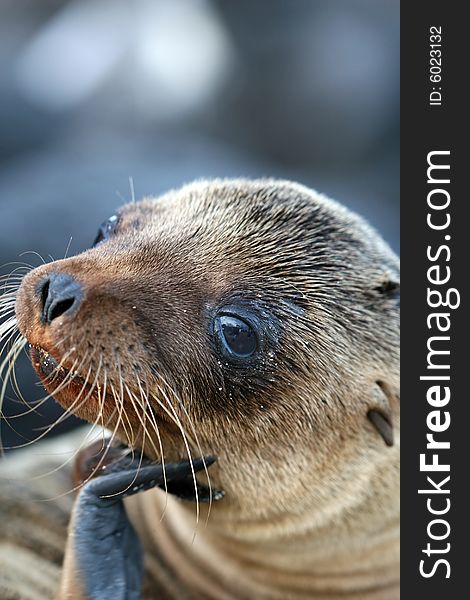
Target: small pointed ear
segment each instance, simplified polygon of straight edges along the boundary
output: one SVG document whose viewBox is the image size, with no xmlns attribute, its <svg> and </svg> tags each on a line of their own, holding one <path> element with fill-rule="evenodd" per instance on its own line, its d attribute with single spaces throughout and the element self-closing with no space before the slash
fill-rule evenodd
<svg viewBox="0 0 470 600">
<path fill-rule="evenodd" d="M 391 408 L 385 384 L 383 382 L 377 381 L 374 386 L 372 395 L 374 406 L 369 409 L 366 416 L 381 436 L 387 446 L 393 446 L 394 442 Z"/>
<path fill-rule="evenodd" d="M 383 296 L 391 299 L 397 301 L 399 306 L 400 300 L 400 281 L 398 276 L 393 274 L 389 272 L 385 272 L 379 283 L 374 290 Z"/>
<path fill-rule="evenodd" d="M 393 433 L 393 427 L 388 417 L 375 409 L 368 410 L 367 416 L 370 421 L 374 426 L 382 437 L 384 441 L 387 446 L 393 446 L 394 442 Z"/>
</svg>

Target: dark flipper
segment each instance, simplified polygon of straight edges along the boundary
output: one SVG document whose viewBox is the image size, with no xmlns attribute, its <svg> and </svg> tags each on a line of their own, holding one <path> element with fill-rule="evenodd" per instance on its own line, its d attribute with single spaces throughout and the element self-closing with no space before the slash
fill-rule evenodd
<svg viewBox="0 0 470 600">
<path fill-rule="evenodd" d="M 125 497 L 150 489 L 156 486 L 164 487 L 163 466 L 127 454 L 101 471 L 101 475 L 88 481 L 81 490 L 78 497 L 70 533 L 75 561 L 89 600 L 139 600 L 143 574 L 143 550 L 137 535 L 127 516 L 123 501 Z M 190 499 L 187 490 L 191 487 L 187 484 L 192 475 L 191 464 L 188 460 L 165 465 L 166 480 L 169 493 L 173 486 L 178 495 Z M 192 464 L 195 472 L 204 470 L 204 459 L 195 459 Z M 201 501 L 209 501 L 208 490 L 202 486 L 198 486 Z M 217 459 L 213 457 L 206 457 L 205 463 L 208 467 Z M 219 499 L 224 493 L 214 492 L 213 499 Z"/>
</svg>

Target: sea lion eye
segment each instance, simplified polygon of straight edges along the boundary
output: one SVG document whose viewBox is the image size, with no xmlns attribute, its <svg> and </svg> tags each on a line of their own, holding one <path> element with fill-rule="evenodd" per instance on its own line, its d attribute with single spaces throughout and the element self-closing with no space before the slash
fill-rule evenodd
<svg viewBox="0 0 470 600">
<path fill-rule="evenodd" d="M 246 321 L 238 317 L 231 315 L 220 315 L 214 320 L 215 331 L 219 344 L 220 349 L 224 355 L 230 358 L 249 358 L 255 353 L 258 347 L 258 338 L 253 326 Z"/>
<path fill-rule="evenodd" d="M 93 243 L 93 248 L 102 242 L 107 240 L 116 228 L 119 220 L 117 215 L 114 215 L 102 223 L 100 227 Z"/>
</svg>

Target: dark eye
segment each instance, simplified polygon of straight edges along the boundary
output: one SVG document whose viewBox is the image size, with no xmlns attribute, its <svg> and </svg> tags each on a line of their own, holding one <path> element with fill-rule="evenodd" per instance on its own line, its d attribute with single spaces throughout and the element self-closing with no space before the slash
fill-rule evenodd
<svg viewBox="0 0 470 600">
<path fill-rule="evenodd" d="M 258 337 L 253 326 L 246 321 L 232 315 L 221 315 L 216 317 L 214 324 L 215 326 L 215 333 L 217 337 L 221 351 L 228 357 L 233 358 L 248 358 L 252 356 L 258 348 Z"/>
<path fill-rule="evenodd" d="M 95 239 L 93 243 L 93 247 L 96 246 L 102 242 L 106 241 L 114 231 L 118 223 L 118 216 L 113 215 L 102 224 L 99 229 Z"/>
</svg>

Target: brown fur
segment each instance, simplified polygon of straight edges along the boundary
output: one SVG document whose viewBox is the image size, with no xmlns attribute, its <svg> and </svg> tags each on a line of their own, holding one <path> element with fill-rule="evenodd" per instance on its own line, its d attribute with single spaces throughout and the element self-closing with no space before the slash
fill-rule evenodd
<svg viewBox="0 0 470 600">
<path fill-rule="evenodd" d="M 225 500 L 213 505 L 207 527 L 202 516 L 192 545 L 195 505 L 169 498 L 163 521 L 159 520 L 165 504 L 164 492 L 152 491 L 131 500 L 128 507 L 144 539 L 148 558 L 148 588 L 179 598 L 325 598 L 390 599 L 398 597 L 398 479 L 399 435 L 398 367 L 399 320 L 395 292 L 399 261 L 371 228 L 341 206 L 297 184 L 277 180 L 197 182 L 159 198 L 124 206 L 117 230 L 107 242 L 80 255 L 40 267 L 26 276 L 18 293 L 16 310 L 20 328 L 31 344 L 44 348 L 69 369 L 73 364 L 81 376 L 102 386 L 106 371 L 107 390 L 102 421 L 112 430 L 118 419 L 111 386 L 122 401 L 126 417 L 117 430 L 121 438 L 161 461 L 159 445 L 146 410 L 135 405 L 135 398 L 147 398 L 157 422 L 166 460 L 184 458 L 185 448 L 176 424 L 160 406 L 171 404 L 191 440 L 192 455 L 202 453 L 218 455 L 219 463 L 210 470 L 212 484 L 225 490 Z M 210 319 L 217 307 L 247 301 L 277 324 L 275 340 L 263 359 L 250 368 L 233 369 L 216 355 L 210 333 Z M 53 271 L 72 274 L 83 286 L 85 297 L 76 315 L 60 317 L 49 326 L 40 323 L 37 282 Z M 367 415 L 370 410 L 379 411 L 394 427 L 394 445 L 388 448 Z M 77 414 L 90 421 L 97 420 L 101 394 L 96 388 Z M 80 386 L 69 385 L 55 397 L 66 407 L 72 407 Z M 134 403 L 127 392 L 118 392 L 123 381 L 134 395 Z M 44 381 L 53 393 L 54 383 Z"/>
</svg>

